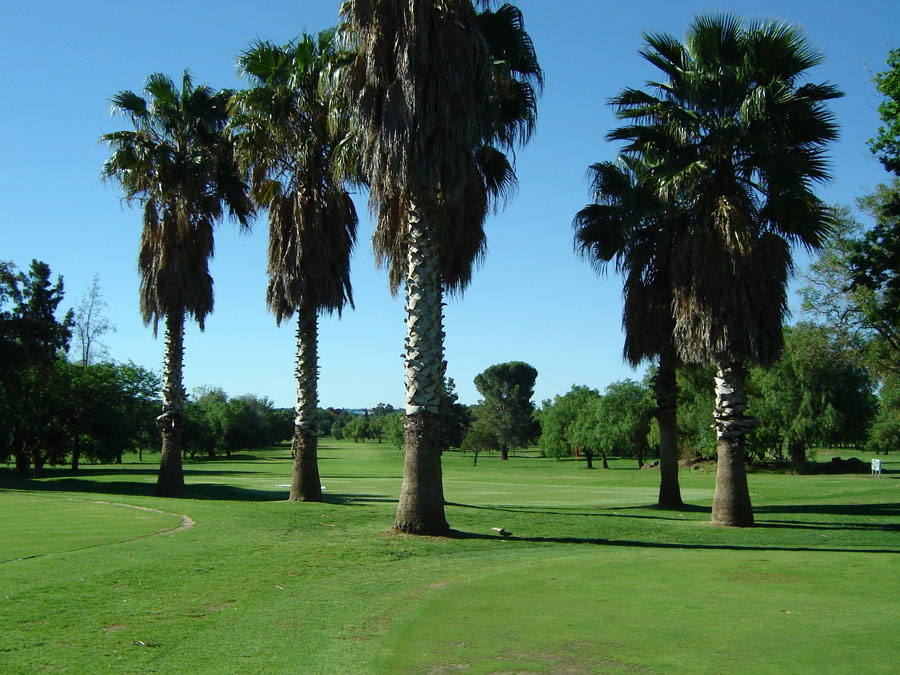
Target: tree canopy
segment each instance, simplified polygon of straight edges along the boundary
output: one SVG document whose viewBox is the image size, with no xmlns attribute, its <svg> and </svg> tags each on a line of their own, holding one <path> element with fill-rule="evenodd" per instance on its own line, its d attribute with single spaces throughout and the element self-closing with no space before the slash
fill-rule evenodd
<svg viewBox="0 0 900 675">
<path fill-rule="evenodd" d="M 532 399 L 538 370 L 526 363 L 515 361 L 491 366 L 474 378 L 475 387 L 484 398 L 482 402 L 484 417 L 489 423 L 498 440 L 503 459 L 507 459 L 509 449 L 525 447 L 536 439 L 538 427 L 534 417 L 534 406 Z"/>
</svg>

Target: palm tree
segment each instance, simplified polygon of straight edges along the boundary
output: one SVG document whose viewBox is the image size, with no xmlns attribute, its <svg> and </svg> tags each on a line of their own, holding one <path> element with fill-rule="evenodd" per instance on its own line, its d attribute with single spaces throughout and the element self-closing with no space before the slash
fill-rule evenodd
<svg viewBox="0 0 900 675">
<path fill-rule="evenodd" d="M 671 257 L 675 242 L 687 225 L 685 214 L 674 204 L 661 198 L 647 181 L 648 168 L 634 157 L 623 157 L 619 163 L 603 162 L 590 166 L 594 202 L 578 212 L 574 220 L 576 250 L 593 264 L 599 273 L 604 273 L 609 263 L 615 259 L 616 270 L 625 277 L 623 323 L 625 331 L 624 357 L 634 368 L 647 359 L 658 359 L 658 369 L 652 381 L 660 436 L 660 484 L 658 503 L 659 507 L 674 508 L 683 506 L 678 479 L 678 455 L 676 410 L 678 394 L 676 376 L 678 360 L 673 341 L 674 320 L 672 316 Z"/>
<path fill-rule="evenodd" d="M 253 88 L 238 93 L 233 97 L 231 126 L 240 163 L 249 171 L 252 197 L 259 206 L 269 208 L 269 229 L 267 306 L 274 312 L 277 323 L 297 312 L 297 393 L 293 447 L 294 460 L 290 499 L 294 501 L 322 501 L 322 495 L 317 464 L 317 320 L 320 312 L 340 312 L 351 301 L 350 258 L 356 238 L 357 214 L 342 179 L 352 167 L 347 138 L 346 114 L 329 80 L 344 56 L 335 49 L 333 28 L 312 36 L 305 33 L 296 43 L 280 46 L 258 41 L 240 56 L 239 67 L 253 81 Z"/>
<path fill-rule="evenodd" d="M 213 310 L 213 283 L 207 267 L 214 250 L 213 228 L 228 209 L 228 214 L 246 228 L 253 213 L 245 184 L 241 181 L 231 146 L 224 133 L 230 91 L 216 92 L 205 86 L 194 87 L 189 73 L 185 70 L 180 93 L 171 79 L 161 73 L 148 76 L 145 88 L 146 99 L 130 91 L 121 91 L 112 98 L 112 110 L 129 118 L 135 130 L 112 132 L 101 137 L 113 151 L 103 166 L 102 178 L 115 180 L 123 187 L 126 202 L 143 205 L 143 226 L 138 259 L 141 274 L 140 305 L 145 324 L 152 324 L 155 336 L 160 318 L 166 318 L 163 401 L 163 413 L 156 419 L 162 436 L 162 451 L 156 493 L 160 496 L 182 495 L 184 482 L 181 460 L 181 418 L 185 394 L 182 382 L 184 316 L 189 313 L 203 329 L 205 317 Z"/>
<path fill-rule="evenodd" d="M 501 149 L 527 139 L 534 125 L 533 84 L 542 82 L 532 46 L 521 26 L 521 13 L 500 8 L 518 25 L 492 43 L 483 29 L 488 10 L 479 18 L 470 0 L 376 0 L 372 2 L 344 0 L 345 35 L 359 54 L 347 76 L 355 127 L 359 130 L 363 168 L 378 217 L 373 243 L 379 260 L 388 266 L 392 292 L 405 282 L 407 303 L 405 464 L 403 485 L 394 527 L 397 531 L 422 534 L 447 532 L 440 466 L 439 407 L 444 378 L 442 308 L 443 290 L 462 291 L 471 279 L 473 266 L 484 254 L 483 222 L 492 203 L 507 195 L 514 185 L 513 167 Z M 498 51 L 500 44 L 510 47 L 506 55 Z"/>
<path fill-rule="evenodd" d="M 782 322 L 786 312 L 786 284 L 792 269 L 791 245 L 819 248 L 831 225 L 831 215 L 812 188 L 829 177 L 824 149 L 837 135 L 837 128 L 824 102 L 842 95 L 831 84 L 800 84 L 807 70 L 824 60 L 798 27 L 778 21 L 749 22 L 727 15 L 699 15 L 689 25 L 684 45 L 667 34 L 647 34 L 641 55 L 663 72 L 664 82 L 648 82 L 648 91 L 625 89 L 613 99 L 620 118 L 631 122 L 609 134 L 609 139 L 626 141 L 625 154 L 649 159 L 649 180 L 659 192 L 683 203 L 692 221 L 690 232 L 678 240 L 673 256 L 673 308 L 675 345 L 681 358 L 687 362 L 712 363 L 717 367 L 715 424 L 717 431 L 718 470 L 712 520 L 717 525 L 752 526 L 753 517 L 745 471 L 744 436 L 756 423 L 746 415 L 745 361 L 771 364 L 783 346 Z"/>
</svg>

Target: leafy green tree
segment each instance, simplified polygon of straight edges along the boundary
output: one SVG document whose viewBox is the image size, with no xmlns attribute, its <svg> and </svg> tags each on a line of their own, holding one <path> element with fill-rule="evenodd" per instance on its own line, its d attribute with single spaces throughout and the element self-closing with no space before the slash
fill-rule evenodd
<svg viewBox="0 0 900 675">
<path fill-rule="evenodd" d="M 293 427 L 285 422 L 293 418 L 288 411 L 277 410 L 268 398 L 247 394 L 230 398 L 223 389 L 216 387 L 201 387 L 194 391 L 196 400 L 186 406 L 185 448 L 193 455 L 197 452 L 205 452 L 210 458 L 219 453 L 231 458 L 233 452 L 270 446 L 291 436 Z"/>
<path fill-rule="evenodd" d="M 131 363 L 122 364 L 102 363 L 90 365 L 76 365 L 61 359 L 57 362 L 58 373 L 57 386 L 64 388 L 65 396 L 69 403 L 60 422 L 65 434 L 65 452 L 70 453 L 72 470 L 77 472 L 81 458 L 93 462 L 122 462 L 122 452 L 140 450 L 151 441 L 156 431 L 149 415 L 158 405 L 159 378 L 153 372 Z"/>
<path fill-rule="evenodd" d="M 525 141 L 533 130 L 535 105 L 534 86 L 543 78 L 517 8 L 478 17 L 470 0 L 415 0 L 409 3 L 397 0 L 343 1 L 344 33 L 359 54 L 346 79 L 353 104 L 354 125 L 359 132 L 363 169 L 379 219 L 373 241 L 380 261 L 387 263 L 393 292 L 405 281 L 408 312 L 406 350 L 406 407 L 404 481 L 394 526 L 397 531 L 422 534 L 447 532 L 440 467 L 440 391 L 444 382 L 442 297 L 444 290 L 462 291 L 471 279 L 472 264 L 485 253 L 483 223 L 491 203 L 509 193 L 515 176 L 503 150 Z"/>
<path fill-rule="evenodd" d="M 403 450 L 404 438 L 404 416 L 400 413 L 392 413 L 384 416 L 383 420 L 383 435 L 387 441 L 399 449 Z"/>
<path fill-rule="evenodd" d="M 488 422 L 497 438 L 501 453 L 501 460 L 507 460 L 509 449 L 523 448 L 537 439 L 540 429 L 535 420 L 535 409 L 532 400 L 537 372 L 535 368 L 523 362 L 509 362 L 492 366 L 474 377 L 474 383 L 478 391 L 484 398 L 480 404 L 483 409 L 483 417 Z"/>
<path fill-rule="evenodd" d="M 713 383 L 715 372 L 715 366 L 686 365 L 677 370 L 677 379 L 679 392 L 677 414 L 679 441 L 679 456 L 686 459 L 716 457 L 716 431 L 709 421 L 715 409 L 715 393 Z"/>
<path fill-rule="evenodd" d="M 345 184 L 355 168 L 348 138 L 347 109 L 331 82 L 333 73 L 347 57 L 336 47 L 333 28 L 315 36 L 304 33 L 296 42 L 281 46 L 258 41 L 239 58 L 239 68 L 252 80 L 252 88 L 234 95 L 232 126 L 237 153 L 249 173 L 254 203 L 269 210 L 269 251 L 267 303 L 279 323 L 297 312 L 296 404 L 291 501 L 322 501 L 317 459 L 318 314 L 340 312 L 351 301 L 350 256 L 356 240 L 357 214 Z"/>
<path fill-rule="evenodd" d="M 851 242 L 848 257 L 850 283 L 846 289 L 852 303 L 872 335 L 869 345 L 882 370 L 900 374 L 900 289 L 900 178 L 895 178 L 890 185 L 880 185 L 870 194 L 859 200 L 859 205 L 875 219 L 875 226 Z"/>
<path fill-rule="evenodd" d="M 890 358 L 884 358 L 889 352 L 878 345 L 878 335 L 865 318 L 869 307 L 876 300 L 873 294 L 862 287 L 853 287 L 850 258 L 863 234 L 863 225 L 853 217 L 848 206 L 833 207 L 834 225 L 823 245 L 811 262 L 803 278 L 805 283 L 800 289 L 805 314 L 821 325 L 826 326 L 832 338 L 838 341 L 845 352 L 852 352 L 855 358 L 866 362 L 877 371 L 891 370 Z"/>
<path fill-rule="evenodd" d="M 869 425 L 876 412 L 874 386 L 867 370 L 831 336 L 827 327 L 804 323 L 785 329 L 785 351 L 768 372 L 758 367 L 751 370 L 748 382 L 749 404 L 761 423 L 748 440 L 748 451 L 761 460 L 768 454 L 779 460 L 786 444 L 792 462 L 799 464 L 805 460 L 807 449 L 815 444 L 832 446 L 845 445 L 861 446 L 865 441 Z"/>
<path fill-rule="evenodd" d="M 194 86 L 189 73 L 185 70 L 180 91 L 169 77 L 158 73 L 149 76 L 145 86 L 146 98 L 124 89 L 112 98 L 112 110 L 128 118 L 135 129 L 102 135 L 112 151 L 102 169 L 102 178 L 116 180 L 124 190 L 126 202 L 143 206 L 143 227 L 137 263 L 141 274 L 140 305 L 145 324 L 152 323 L 155 335 L 160 318 L 166 319 L 163 383 L 163 410 L 157 421 L 163 441 L 156 492 L 158 496 L 179 496 L 185 491 L 181 457 L 182 416 L 185 394 L 182 383 L 184 315 L 195 317 L 202 330 L 206 316 L 213 310 L 213 283 L 207 267 L 214 248 L 213 226 L 227 213 L 246 228 L 253 211 L 233 154 L 233 147 L 224 132 L 230 91 L 216 92 L 205 86 Z"/>
<path fill-rule="evenodd" d="M 368 422 L 368 429 L 369 437 L 375 439 L 380 443 L 382 442 L 384 431 L 384 416 L 378 417 L 371 417 Z"/>
<path fill-rule="evenodd" d="M 838 132 L 826 102 L 842 95 L 830 84 L 801 83 L 806 72 L 824 59 L 796 26 L 774 21 L 743 23 L 736 15 L 699 15 L 690 22 L 684 44 L 665 34 L 647 34 L 641 55 L 662 71 L 663 82 L 647 82 L 648 91 L 625 89 L 613 99 L 619 118 L 630 122 L 608 134 L 610 139 L 626 141 L 625 154 L 640 159 L 648 168 L 648 181 L 661 193 L 672 193 L 687 210 L 691 224 L 688 236 L 678 238 L 672 282 L 676 348 L 684 362 L 716 364 L 717 487 L 711 516 L 715 525 L 752 526 L 753 515 L 745 468 L 745 437 L 756 425 L 746 414 L 746 363 L 751 360 L 767 366 L 776 360 L 782 347 L 782 320 L 787 310 L 786 285 L 792 267 L 791 244 L 819 248 L 832 223 L 830 212 L 813 191 L 814 184 L 830 178 L 823 152 Z"/>
<path fill-rule="evenodd" d="M 655 406 L 651 391 L 646 385 L 627 379 L 609 384 L 600 400 L 600 422 L 601 446 L 610 453 L 625 457 L 631 456 L 637 460 L 639 469 L 643 466 Z"/>
<path fill-rule="evenodd" d="M 553 400 L 544 400 L 541 409 L 538 414 L 538 418 L 541 428 L 541 433 L 538 443 L 541 450 L 546 456 L 559 458 L 573 456 L 577 444 L 574 435 L 574 426 L 580 415 L 587 410 L 591 402 L 599 399 L 600 395 L 598 391 L 584 386 L 573 385 L 572 389 L 564 395 L 556 395 Z"/>
<path fill-rule="evenodd" d="M 485 406 L 477 405 L 470 412 L 471 423 L 467 430 L 465 436 L 460 444 L 460 449 L 464 452 L 473 452 L 473 465 L 477 466 L 477 461 L 479 453 L 486 450 L 492 452 L 500 450 L 500 441 L 488 417 L 485 413 Z"/>
<path fill-rule="evenodd" d="M 894 376 L 886 378 L 880 390 L 878 410 L 869 431 L 866 447 L 868 451 L 878 454 L 883 453 L 887 454 L 890 450 L 900 450 L 900 381 Z"/>
<path fill-rule="evenodd" d="M 455 381 L 451 378 L 446 378 L 442 392 L 439 409 L 441 430 L 440 434 L 441 452 L 453 447 L 460 448 L 472 421 L 472 417 L 468 407 L 458 402 L 458 396 L 455 390 Z"/>
<path fill-rule="evenodd" d="M 609 469 L 607 452 L 610 447 L 606 442 L 602 432 L 603 411 L 602 406 L 602 397 L 598 395 L 586 401 L 584 407 L 580 409 L 571 427 L 571 439 L 578 453 L 585 458 L 587 469 L 593 469 L 593 457 L 598 454 L 602 457 L 602 469 Z"/>
<path fill-rule="evenodd" d="M 116 363 L 115 368 L 120 390 L 119 401 L 132 428 L 131 444 L 130 449 L 138 451 L 141 461 L 144 448 L 149 448 L 157 442 L 158 430 L 152 414 L 160 407 L 159 394 L 161 387 L 161 379 L 157 373 L 129 361 L 124 363 Z"/>
<path fill-rule="evenodd" d="M 18 272 L 12 263 L 4 263 L 0 268 L 0 418 L 4 432 L 4 452 L 15 456 L 16 470 L 24 473 L 31 465 L 37 478 L 47 460 L 60 460 L 63 450 L 64 437 L 59 431 L 59 416 L 66 414 L 67 401 L 62 386 L 57 386 L 59 378 L 57 363 L 68 346 L 73 319 L 71 310 L 60 320 L 55 317 L 64 295 L 63 279 L 59 277 L 52 284 L 50 267 L 45 263 L 33 260 L 27 274 Z"/>
<path fill-rule="evenodd" d="M 330 409 L 325 409 L 319 408 L 316 412 L 317 419 L 316 424 L 317 432 L 320 437 L 331 436 L 332 432 L 332 427 L 336 419 L 335 413 Z M 291 414 L 291 423 L 293 427 L 293 414 Z"/>
<path fill-rule="evenodd" d="M 370 436 L 369 424 L 367 419 L 361 415 L 357 415 L 350 420 L 344 428 L 343 434 L 344 438 L 352 438 L 356 443 L 367 440 Z"/>
<path fill-rule="evenodd" d="M 879 105 L 878 110 L 884 126 L 880 126 L 875 137 L 868 142 L 871 150 L 880 160 L 887 170 L 900 176 L 900 49 L 893 49 L 889 52 L 887 63 L 888 69 L 877 74 L 873 79 L 877 89 L 884 99 Z"/>
</svg>

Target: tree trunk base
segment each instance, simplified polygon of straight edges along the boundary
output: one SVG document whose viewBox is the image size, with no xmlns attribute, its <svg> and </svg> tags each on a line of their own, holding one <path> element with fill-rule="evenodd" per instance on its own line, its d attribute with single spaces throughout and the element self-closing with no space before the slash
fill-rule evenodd
<svg viewBox="0 0 900 675">
<path fill-rule="evenodd" d="M 742 437 L 738 439 L 719 438 L 717 442 L 717 463 L 716 482 L 711 521 L 713 525 L 732 527 L 754 527 L 754 519 L 747 481 L 743 441 Z"/>
<path fill-rule="evenodd" d="M 172 422 L 171 427 L 162 431 L 162 447 L 159 473 L 156 488 L 156 496 L 163 497 L 177 497 L 183 495 L 185 488 L 181 452 L 181 435 L 180 420 Z"/>
<path fill-rule="evenodd" d="M 295 428 L 292 451 L 294 457 L 291 490 L 289 500 L 296 502 L 322 502 L 323 498 L 317 463 L 317 436 L 313 433 L 305 433 L 299 428 Z"/>
<path fill-rule="evenodd" d="M 438 416 L 432 413 L 422 412 L 408 415 L 406 419 L 404 445 L 405 454 L 403 482 L 393 532 L 420 535 L 445 535 L 451 531 L 445 517 L 442 484 Z"/>
</svg>

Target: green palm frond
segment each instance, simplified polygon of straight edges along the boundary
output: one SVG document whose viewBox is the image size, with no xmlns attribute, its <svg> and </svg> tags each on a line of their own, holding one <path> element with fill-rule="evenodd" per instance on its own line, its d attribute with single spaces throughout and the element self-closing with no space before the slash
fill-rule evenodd
<svg viewBox="0 0 900 675">
<path fill-rule="evenodd" d="M 194 87 L 189 72 L 184 71 L 180 92 L 168 76 L 156 72 L 147 78 L 143 98 L 128 90 L 117 93 L 111 101 L 113 110 L 127 117 L 135 128 L 131 131 L 117 131 L 101 136 L 112 150 L 101 171 L 103 180 L 116 180 L 121 186 L 127 201 L 140 203 L 145 211 L 138 261 L 141 274 L 140 305 L 145 322 L 157 328 L 160 318 L 189 312 L 202 326 L 213 305 L 212 280 L 208 271 L 208 262 L 214 251 L 213 226 L 226 213 L 243 227 L 248 227 L 254 211 L 247 195 L 247 185 L 241 180 L 230 144 L 224 134 L 227 117 L 226 104 L 232 92 L 215 92 L 204 86 Z"/>
<path fill-rule="evenodd" d="M 376 3 L 348 0 L 341 7 L 346 20 L 338 35 L 344 45 L 352 45 L 358 54 L 353 64 L 342 69 L 342 79 L 356 110 L 355 126 L 363 173 L 372 198 L 370 204 L 379 215 L 373 241 L 377 262 L 387 268 L 392 292 L 398 291 L 406 273 L 406 207 L 412 203 L 438 222 L 443 288 L 455 293 L 464 289 L 485 252 L 484 218 L 489 211 L 499 209 L 515 191 L 514 150 L 532 138 L 537 120 L 537 99 L 545 81 L 520 10 L 507 2 L 492 10 L 490 2 L 481 3 L 483 10 L 473 15 L 469 1 L 410 3 L 386 0 Z M 411 65 L 437 69 L 447 63 L 455 64 L 451 73 L 407 71 Z M 416 117 L 422 111 L 435 113 L 420 120 Z M 460 103 L 464 110 L 452 112 Z"/>
<path fill-rule="evenodd" d="M 269 251 L 267 303 L 279 324 L 294 313 L 341 312 L 346 303 L 353 304 L 349 273 L 350 257 L 356 240 L 357 214 L 343 183 L 355 177 L 357 162 L 354 145 L 348 141 L 349 129 L 347 109 L 334 85 L 334 72 L 347 57 L 336 49 L 334 28 L 315 35 L 306 34 L 283 46 L 257 40 L 239 56 L 239 71 L 250 79 L 253 86 L 232 96 L 230 131 L 237 156 L 249 176 L 253 201 L 269 209 Z"/>
</svg>

